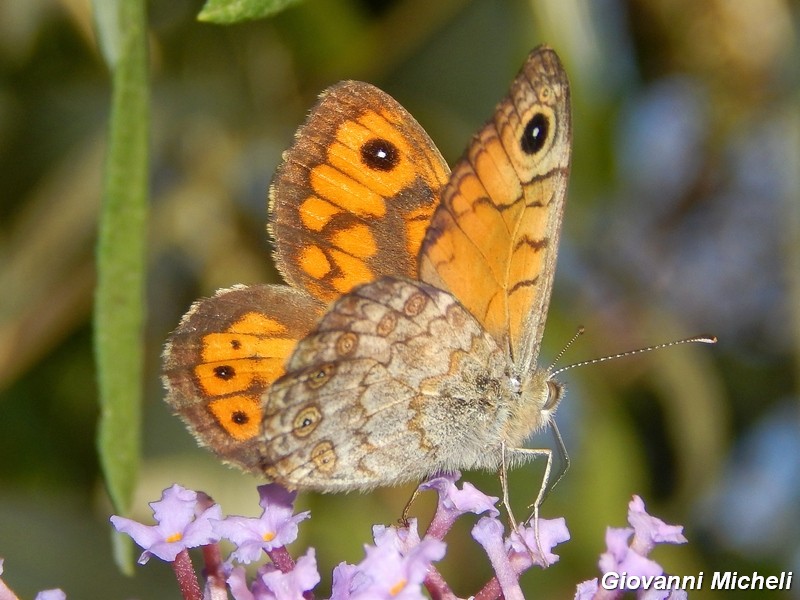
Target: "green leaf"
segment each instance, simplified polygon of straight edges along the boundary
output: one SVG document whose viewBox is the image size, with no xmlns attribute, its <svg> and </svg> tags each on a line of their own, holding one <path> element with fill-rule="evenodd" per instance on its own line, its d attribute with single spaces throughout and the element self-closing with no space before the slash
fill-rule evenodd
<svg viewBox="0 0 800 600">
<path fill-rule="evenodd" d="M 112 75 L 112 102 L 97 251 L 97 285 L 95 293 L 94 336 L 100 407 L 98 449 L 108 491 L 116 512 L 123 515 L 129 512 L 137 479 L 140 454 L 142 383 L 144 349 L 143 340 L 148 170 L 149 92 L 147 75 L 145 0 L 117 0 L 102 8 L 105 32 L 101 32 Z M 120 545 L 119 539 L 114 545 L 116 557 L 131 556 Z"/>
<path fill-rule="evenodd" d="M 198 20 L 220 24 L 231 24 L 242 21 L 260 19 L 276 14 L 284 9 L 300 2 L 302 0 L 208 0 L 198 16 Z"/>
<path fill-rule="evenodd" d="M 134 553 L 134 549 L 131 538 L 126 534 L 121 533 L 111 528 L 110 535 L 112 550 L 112 554 L 115 562 L 123 573 L 131 578 L 134 574 L 135 561 L 137 557 Z"/>
<path fill-rule="evenodd" d="M 99 47 L 109 69 L 113 72 L 116 66 L 119 52 L 123 46 L 121 36 L 122 38 L 121 24 L 119 16 L 119 0 L 111 0 L 106 2 L 94 0 L 93 9 L 93 20 Z"/>
</svg>

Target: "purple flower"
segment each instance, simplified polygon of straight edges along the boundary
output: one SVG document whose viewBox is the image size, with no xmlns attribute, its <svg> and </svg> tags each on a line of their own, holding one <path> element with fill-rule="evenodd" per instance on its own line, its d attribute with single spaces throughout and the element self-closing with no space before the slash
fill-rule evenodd
<svg viewBox="0 0 800 600">
<path fill-rule="evenodd" d="M 635 531 L 630 528 L 614 528 L 608 527 L 606 533 L 606 539 L 607 551 L 600 556 L 599 563 L 600 570 L 604 573 L 614 572 L 619 573 L 625 572 L 631 575 L 642 576 L 657 576 L 663 573 L 662 567 L 657 563 L 634 551 L 628 544 L 628 540 Z"/>
<path fill-rule="evenodd" d="M 230 590 L 234 600 L 254 600 L 254 594 L 250 589 L 247 582 L 245 567 L 238 566 L 231 569 L 231 571 L 226 581 Z"/>
<path fill-rule="evenodd" d="M 307 552 L 297 560 L 295 568 L 285 574 L 271 564 L 267 564 L 259 569 L 259 575 L 254 585 L 254 589 L 259 595 L 255 598 L 267 600 L 292 600 L 302 597 L 304 592 L 312 590 L 321 580 L 317 568 L 314 548 L 309 548 Z"/>
<path fill-rule="evenodd" d="M 306 554 L 298 559 L 294 569 L 286 573 L 281 572 L 272 564 L 268 563 L 260 567 L 252 586 L 248 588 L 244 567 L 233 567 L 227 581 L 234 600 L 295 600 L 302 597 L 304 593 L 311 590 L 319 583 L 320 579 L 317 568 L 314 550 L 310 548 Z"/>
<path fill-rule="evenodd" d="M 462 484 L 462 489 L 458 489 L 454 483 L 462 476 L 459 472 L 441 474 L 419 485 L 418 491 L 424 491 L 432 489 L 437 491 L 439 497 L 436 512 L 428 529 L 428 534 L 441 539 L 447 533 L 457 518 L 466 513 L 471 512 L 475 514 L 487 513 L 492 516 L 498 516 L 499 512 L 495 505 L 499 498 L 485 495 L 468 482 Z"/>
<path fill-rule="evenodd" d="M 289 491 L 277 484 L 266 484 L 258 487 L 260 498 L 260 504 L 264 510 L 259 518 L 233 516 L 213 522 L 214 531 L 217 535 L 233 542 L 238 548 L 232 553 L 231 558 L 243 563 L 249 563 L 259 559 L 263 552 L 287 545 L 297 538 L 299 522 L 310 517 L 308 511 L 293 515 L 293 503 L 297 493 Z"/>
<path fill-rule="evenodd" d="M 35 600 L 66 600 L 66 594 L 60 589 L 56 588 L 56 589 L 45 590 L 38 592 L 34 599 Z"/>
<path fill-rule="evenodd" d="M 668 525 L 661 520 L 648 514 L 645 510 L 644 502 L 638 495 L 634 495 L 629 505 L 628 516 L 628 522 L 634 529 L 634 538 L 631 546 L 635 551 L 644 556 L 648 555 L 657 543 L 663 543 L 682 544 L 688 542 L 682 533 L 684 527 L 675 525 Z"/>
<path fill-rule="evenodd" d="M 564 518 L 544 519 L 539 518 L 538 523 L 538 543 L 536 538 L 537 528 L 531 525 L 519 527 L 517 531 L 512 532 L 509 537 L 506 546 L 509 551 L 509 556 L 517 572 L 521 572 L 534 564 L 544 567 L 551 565 L 559 560 L 559 556 L 552 552 L 554 546 L 569 540 L 570 535 Z"/>
<path fill-rule="evenodd" d="M 642 498 L 635 496 L 629 504 L 628 521 L 633 528 L 608 528 L 606 535 L 607 552 L 601 555 L 599 566 L 604 573 L 612 572 L 627 572 L 628 574 L 644 576 L 661 575 L 663 571 L 662 567 L 653 561 L 646 558 L 657 543 L 686 543 L 686 539 L 682 534 L 682 527 L 665 524 L 662 520 L 647 514 Z M 632 534 L 633 539 L 629 546 L 628 541 Z"/>
<path fill-rule="evenodd" d="M 648 514 L 640 496 L 634 496 L 629 505 L 628 520 L 632 528 L 607 528 L 606 535 L 607 550 L 599 558 L 599 568 L 604 573 L 624 573 L 629 576 L 648 577 L 663 575 L 664 571 L 660 565 L 646 557 L 658 543 L 686 543 L 686 539 L 682 534 L 682 526 L 667 525 L 659 519 Z M 654 600 L 668 598 L 672 600 L 682 600 L 687 597 L 683 590 L 639 590 L 639 600 Z M 598 579 L 579 583 L 575 596 L 576 600 L 583 600 L 601 594 Z M 611 597 L 607 592 L 602 597 Z M 634 539 L 628 544 L 632 535 Z"/>
<path fill-rule="evenodd" d="M 150 503 L 157 523 L 155 526 L 146 526 L 130 519 L 114 515 L 110 519 L 116 529 L 131 536 L 138 545 L 145 549 L 138 561 L 142 565 L 153 555 L 167 562 L 172 562 L 181 551 L 185 549 L 209 544 L 218 541 L 219 537 L 212 530 L 211 520 L 221 519 L 221 509 L 216 503 L 206 508 L 198 507 L 198 494 L 176 484 L 162 492 L 162 500 Z"/>
<path fill-rule="evenodd" d="M 12 590 L 8 587 L 2 579 L 0 579 L 0 598 L 4 599 L 6 598 L 11 599 L 15 599 L 16 597 Z M 4 574 L 3 573 L 3 569 L 4 559 L 0 558 L 0 575 Z"/>
<path fill-rule="evenodd" d="M 593 600 L 599 589 L 598 578 L 578 583 L 574 600 Z"/>
<path fill-rule="evenodd" d="M 512 566 L 506 550 L 503 534 L 505 529 L 497 518 L 482 517 L 472 529 L 472 536 L 484 549 L 491 562 L 496 577 L 506 600 L 524 599 L 518 580 L 518 574 Z"/>
<path fill-rule="evenodd" d="M 436 539 L 427 538 L 420 540 L 416 531 L 400 530 L 376 526 L 374 530 L 376 546 L 365 546 L 366 557 L 360 564 L 355 566 L 342 563 L 334 569 L 331 600 L 413 600 L 426 598 L 420 587 L 426 577 L 432 562 L 440 560 L 445 554 L 446 543 Z"/>
<path fill-rule="evenodd" d="M 373 526 L 373 539 L 376 546 L 381 546 L 388 545 L 392 546 L 405 555 L 407 554 L 420 543 L 420 539 L 417 526 L 417 519 L 410 518 L 407 527 L 394 527 L 382 525 L 377 525 Z"/>
<path fill-rule="evenodd" d="M 360 577 L 360 567 L 342 562 L 334 568 L 332 575 L 332 593 L 331 600 L 342 600 L 351 598 L 351 591 L 355 586 L 354 580 Z"/>
<path fill-rule="evenodd" d="M 569 539 L 570 537 L 563 518 L 550 520 L 539 519 L 539 534 L 541 550 L 536 540 L 536 528 L 532 526 L 522 526 L 504 540 L 504 525 L 496 518 L 482 517 L 472 530 L 472 536 L 484 549 L 491 562 L 496 578 L 505 598 L 523 598 L 518 581 L 519 575 L 535 563 L 545 567 L 560 558 L 551 552 L 554 546 Z M 541 552 L 545 552 L 545 557 L 541 556 Z"/>
</svg>

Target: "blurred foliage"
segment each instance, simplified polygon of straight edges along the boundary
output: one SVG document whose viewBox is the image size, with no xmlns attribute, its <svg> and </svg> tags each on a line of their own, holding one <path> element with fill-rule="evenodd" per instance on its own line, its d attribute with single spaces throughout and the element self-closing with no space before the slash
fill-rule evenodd
<svg viewBox="0 0 800 600">
<path fill-rule="evenodd" d="M 143 461 L 135 506 L 144 519 L 163 488 L 175 482 L 211 493 L 229 513 L 257 514 L 255 479 L 223 468 L 194 442 L 163 404 L 159 376 L 160 346 L 193 299 L 234 283 L 277 281 L 264 228 L 267 183 L 318 91 L 343 78 L 367 79 L 391 93 L 419 119 L 451 163 L 499 99 L 529 49 L 545 41 L 560 52 L 573 82 L 575 144 L 571 189 L 544 354 L 552 357 L 580 323 L 588 329 L 566 360 L 598 356 L 703 331 L 720 336 L 717 347 L 683 347 L 566 372 L 569 391 L 558 417 L 574 466 L 544 504 L 543 516 L 565 516 L 572 535 L 555 567 L 527 574 L 522 581 L 539 597 L 571 597 L 576 582 L 595 577 L 606 525 L 622 526 L 630 494 L 641 494 L 652 513 L 687 527 L 688 546 L 658 549 L 655 556 L 672 573 L 724 570 L 800 571 L 800 420 L 797 379 L 800 362 L 800 131 L 797 28 L 798 6 L 789 0 L 658 0 L 402 1 L 310 0 L 269 19 L 222 27 L 196 21 L 201 3 L 176 0 L 149 6 L 152 131 Z M 128 580 L 110 562 L 108 507 L 94 450 L 98 409 L 90 330 L 98 214 L 110 102 L 110 79 L 99 51 L 86 1 L 7 0 L 0 5 L 0 284 L 0 545 L 8 585 L 26 597 L 45 587 L 62 587 L 72 598 L 178 597 L 168 568 L 152 563 Z M 323 577 L 341 560 L 358 562 L 372 523 L 396 521 L 410 492 L 407 488 L 337 496 L 301 495 L 300 508 L 313 510 L 297 546 L 315 545 Z M 471 594 L 489 573 L 463 521 L 441 569 L 459 594 Z M 510 489 L 518 505 L 535 496 L 540 470 L 527 467 L 513 472 Z M 467 474 L 484 491 L 500 490 L 494 474 Z M 423 520 L 431 513 L 430 497 L 415 508 Z"/>
<path fill-rule="evenodd" d="M 263 18 L 271 16 L 300 1 L 301 0 L 208 0 L 198 16 L 198 20 L 224 24 L 235 23 L 246 20 Z"/>
</svg>

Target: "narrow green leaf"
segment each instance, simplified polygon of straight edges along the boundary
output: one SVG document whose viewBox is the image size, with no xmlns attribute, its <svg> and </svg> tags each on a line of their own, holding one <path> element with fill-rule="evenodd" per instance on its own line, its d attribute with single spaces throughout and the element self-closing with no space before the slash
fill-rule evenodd
<svg viewBox="0 0 800 600">
<path fill-rule="evenodd" d="M 132 540 L 127 534 L 121 533 L 110 527 L 109 531 L 113 558 L 118 567 L 123 574 L 132 577 L 135 571 L 135 561 L 139 554 L 135 555 Z"/>
<path fill-rule="evenodd" d="M 109 69 L 113 72 L 117 65 L 118 55 L 123 46 L 122 39 L 121 23 L 119 17 L 119 0 L 111 0 L 106 2 L 94 0 L 93 9 L 93 19 L 99 47 Z"/>
<path fill-rule="evenodd" d="M 142 389 L 144 301 L 148 168 L 149 96 L 147 74 L 145 0 L 98 0 L 98 4 L 106 4 L 102 10 L 104 22 L 115 26 L 97 28 L 108 57 L 112 57 L 112 102 L 97 252 L 97 286 L 95 296 L 94 329 L 100 408 L 98 449 L 108 491 L 116 512 L 127 515 L 133 497 L 139 462 Z M 121 549 L 120 539 L 113 544 L 117 558 L 130 562 L 130 550 Z"/>
<path fill-rule="evenodd" d="M 198 16 L 198 20 L 220 24 L 231 24 L 242 21 L 264 18 L 275 14 L 290 6 L 298 3 L 302 0 L 207 0 L 202 10 Z"/>
</svg>

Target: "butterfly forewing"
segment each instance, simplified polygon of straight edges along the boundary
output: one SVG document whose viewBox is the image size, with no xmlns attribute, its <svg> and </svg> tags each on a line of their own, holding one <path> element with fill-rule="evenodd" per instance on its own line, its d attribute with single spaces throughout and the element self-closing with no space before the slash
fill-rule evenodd
<svg viewBox="0 0 800 600">
<path fill-rule="evenodd" d="M 295 144 L 285 154 L 270 191 L 271 231 L 276 240 L 275 259 L 286 281 L 327 303 L 360 284 L 386 274 L 416 276 L 418 251 L 442 188 L 448 179 L 449 169 L 430 138 L 412 116 L 387 94 L 366 83 L 346 81 L 332 87 L 322 95 L 309 120 L 297 133 Z"/>
<path fill-rule="evenodd" d="M 556 54 L 547 47 L 533 51 L 513 83 L 508 96 L 498 105 L 494 117 L 476 135 L 462 159 L 457 163 L 427 232 L 420 254 L 420 278 L 453 294 L 509 353 L 519 371 L 527 371 L 535 365 L 551 291 L 570 160 L 570 141 L 571 134 L 568 81 Z"/>
</svg>

